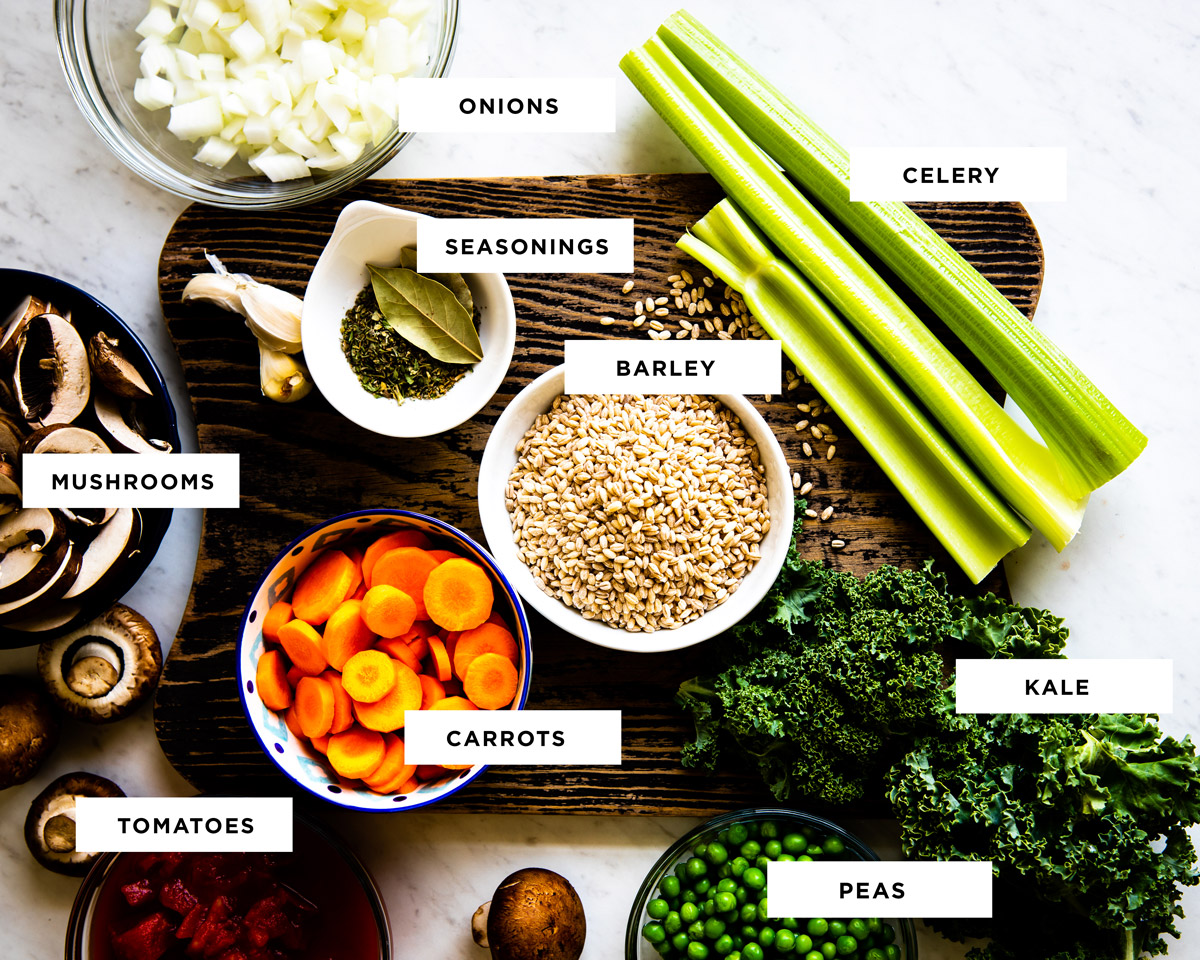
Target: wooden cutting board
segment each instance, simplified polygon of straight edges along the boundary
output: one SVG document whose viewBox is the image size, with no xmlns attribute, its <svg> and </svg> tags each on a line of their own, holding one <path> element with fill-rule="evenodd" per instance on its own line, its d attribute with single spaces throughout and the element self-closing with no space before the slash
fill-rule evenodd
<svg viewBox="0 0 1200 960">
<path fill-rule="evenodd" d="M 666 277 L 689 264 L 673 243 L 722 196 L 709 176 L 696 174 L 463 180 L 373 181 L 333 200 L 289 212 L 234 212 L 194 205 L 183 212 L 165 241 L 160 264 L 160 290 L 165 318 L 183 364 L 203 451 L 241 454 L 242 508 L 206 512 L 193 590 L 157 696 L 154 723 L 165 754 L 183 776 L 201 790 L 282 793 L 291 785 L 264 757 L 243 716 L 236 687 L 234 642 L 245 602 L 262 570 L 285 543 L 312 524 L 348 510 L 395 505 L 438 516 L 482 540 L 475 496 L 478 465 L 490 430 L 507 403 L 529 381 L 561 360 L 563 337 L 644 337 L 624 321 L 603 327 L 601 316 L 630 317 L 635 294 L 666 292 Z M 206 271 L 205 250 L 218 255 L 227 267 L 300 294 L 342 207 L 353 199 L 368 199 L 442 216 L 634 217 L 636 224 L 636 293 L 622 295 L 623 275 L 509 275 L 518 318 L 517 346 L 508 376 L 494 399 L 473 420 L 439 437 L 411 440 L 380 437 L 343 419 L 316 393 L 295 405 L 276 405 L 259 395 L 256 344 L 238 318 L 209 305 L 181 304 L 181 289 L 194 274 Z M 678 750 L 688 731 L 671 698 L 680 681 L 704 669 L 703 648 L 644 655 L 602 649 L 568 636 L 531 611 L 534 663 L 529 706 L 540 708 L 618 708 L 624 711 L 624 764 L 619 768 L 494 768 L 436 809 L 465 812 L 706 815 L 769 799 L 755 779 L 739 775 L 704 776 L 679 767 Z M 836 508 L 834 520 L 811 524 L 802 541 L 804 554 L 858 572 L 886 563 L 913 565 L 933 555 L 948 572 L 954 566 L 847 430 L 828 417 L 840 436 L 833 461 L 805 457 L 795 404 L 812 397 L 804 388 L 757 405 L 774 428 L 794 469 L 813 482 L 811 505 Z M 1043 276 L 1042 249 L 1035 228 L 1020 204 L 919 204 L 917 212 L 1031 317 Z M 1006 590 L 999 571 L 987 586 Z M 834 537 L 847 542 L 841 551 L 830 548 Z"/>
</svg>

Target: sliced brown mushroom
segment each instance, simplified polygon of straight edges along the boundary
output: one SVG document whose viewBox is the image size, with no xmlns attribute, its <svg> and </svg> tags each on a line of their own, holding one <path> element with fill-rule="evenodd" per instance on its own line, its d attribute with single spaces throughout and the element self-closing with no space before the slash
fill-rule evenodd
<svg viewBox="0 0 1200 960">
<path fill-rule="evenodd" d="M 126 451 L 136 453 L 169 453 L 173 451 L 171 444 L 166 441 L 147 437 L 132 423 L 134 411 L 131 404 L 124 402 L 104 391 L 96 391 L 93 406 L 97 419 L 118 447 Z"/>
<path fill-rule="evenodd" d="M 0 461 L 0 516 L 10 514 L 19 509 L 22 499 L 21 489 L 15 478 L 15 470 L 11 464 L 5 461 Z"/>
<path fill-rule="evenodd" d="M 69 546 L 64 523 L 56 514 L 45 508 L 22 509 L 0 518 L 0 603 L 6 603 L 37 592 L 51 579 L 62 564 Z"/>
<path fill-rule="evenodd" d="M 141 517 L 137 510 L 130 508 L 118 508 L 84 550 L 79 573 L 74 583 L 64 595 L 64 599 L 70 600 L 95 587 L 101 587 L 120 574 L 130 559 L 138 552 L 141 530 Z"/>
<path fill-rule="evenodd" d="M 49 608 L 62 597 L 74 582 L 80 568 L 83 551 L 68 539 L 65 554 L 60 564 L 54 568 L 49 580 L 37 589 L 8 602 L 0 603 L 0 625 L 42 615 Z"/>
<path fill-rule="evenodd" d="M 83 608 L 79 603 L 59 601 L 54 604 L 52 608 L 39 615 L 35 615 L 25 619 L 6 623 L 5 628 L 11 630 L 27 633 L 42 633 L 63 628 L 78 616 Z"/>
<path fill-rule="evenodd" d="M 54 424 L 37 429 L 24 438 L 21 444 L 21 453 L 111 453 L 111 449 L 98 434 L 91 430 L 69 424 Z"/>
<path fill-rule="evenodd" d="M 0 790 L 22 783 L 30 779 L 58 743 L 59 721 L 51 702 L 43 690 L 25 678 L 12 675 L 0 676 Z"/>
<path fill-rule="evenodd" d="M 98 332 L 88 341 L 87 350 L 93 374 L 107 389 L 117 396 L 131 399 L 148 398 L 154 395 L 152 390 L 134 366 L 119 350 L 119 341 L 103 332 Z"/>
<path fill-rule="evenodd" d="M 0 336 L 0 363 L 10 365 L 14 359 L 19 336 L 31 319 L 51 311 L 50 306 L 35 296 L 30 295 L 25 297 L 9 315 L 3 327 L 3 332 Z"/>
<path fill-rule="evenodd" d="M 478 908 L 472 920 L 472 934 L 477 945 L 490 948 L 492 960 L 579 960 L 586 937 L 586 920 L 581 902 L 570 882 L 555 872 L 540 868 L 526 868 L 509 875 L 499 885 L 490 901 Z"/>
<path fill-rule="evenodd" d="M 0 458 L 11 464 L 15 464 L 21 451 L 25 428 L 14 419 L 0 412 Z"/>
<path fill-rule="evenodd" d="M 38 655 L 39 672 L 50 696 L 70 715 L 85 722 L 105 723 L 124 718 L 152 694 L 162 670 L 162 653 L 157 636 L 152 626 L 141 614 L 122 604 L 116 604 L 109 611 L 77 630 L 42 644 Z"/>
<path fill-rule="evenodd" d="M 86 409 L 91 393 L 91 379 L 85 346 L 77 331 L 66 319 L 52 314 L 43 314 L 30 320 L 18 338 L 15 369 L 13 379 L 17 402 L 25 419 L 40 426 L 70 422 Z"/>
<path fill-rule="evenodd" d="M 76 849 L 76 800 L 81 797 L 113 798 L 126 796 L 120 787 L 112 781 L 91 773 L 79 771 L 63 775 L 54 781 L 34 799 L 26 818 L 24 828 L 25 841 L 34 858 L 46 869 L 59 873 L 74 876 L 83 876 L 102 854 L 98 852 L 85 852 Z"/>
</svg>

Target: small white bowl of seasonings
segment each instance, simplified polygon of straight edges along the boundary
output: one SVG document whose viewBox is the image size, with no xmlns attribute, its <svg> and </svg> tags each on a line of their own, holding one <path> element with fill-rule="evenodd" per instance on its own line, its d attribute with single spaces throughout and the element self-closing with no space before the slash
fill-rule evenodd
<svg viewBox="0 0 1200 960">
<path fill-rule="evenodd" d="M 420 275 L 415 271 L 417 224 L 422 215 L 370 201 L 356 201 L 343 208 L 332 235 L 315 266 L 304 296 L 301 327 L 305 358 L 316 386 L 339 413 L 372 432 L 399 437 L 429 436 L 450 430 L 474 416 L 496 393 L 508 369 L 515 345 L 516 319 L 511 293 L 502 273 Z"/>
<path fill-rule="evenodd" d="M 744 396 L 564 396 L 564 368 L 560 366 L 535 379 L 510 402 L 488 438 L 479 475 L 479 507 L 483 529 L 496 562 L 530 606 L 568 632 L 600 646 L 636 652 L 658 652 L 688 647 L 719 634 L 745 617 L 767 593 L 782 565 L 792 538 L 794 505 L 787 461 L 768 424 Z"/>
</svg>

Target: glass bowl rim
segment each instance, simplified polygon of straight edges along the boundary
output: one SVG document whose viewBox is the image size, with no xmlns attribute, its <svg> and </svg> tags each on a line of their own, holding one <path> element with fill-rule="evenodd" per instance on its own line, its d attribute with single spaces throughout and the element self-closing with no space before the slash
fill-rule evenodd
<svg viewBox="0 0 1200 960">
<path fill-rule="evenodd" d="M 638 889 L 627 921 L 625 941 L 625 960 L 640 960 L 641 929 L 643 913 L 652 893 L 671 867 L 679 861 L 684 850 L 694 845 L 702 835 L 716 832 L 735 823 L 789 819 L 836 835 L 863 860 L 880 861 L 878 854 L 860 839 L 845 828 L 826 818 L 795 809 L 779 807 L 747 807 L 715 816 L 690 830 L 671 844 L 650 868 Z M 887 918 L 897 927 L 897 935 L 903 946 L 903 960 L 918 960 L 914 921 L 907 918 Z"/>
</svg>

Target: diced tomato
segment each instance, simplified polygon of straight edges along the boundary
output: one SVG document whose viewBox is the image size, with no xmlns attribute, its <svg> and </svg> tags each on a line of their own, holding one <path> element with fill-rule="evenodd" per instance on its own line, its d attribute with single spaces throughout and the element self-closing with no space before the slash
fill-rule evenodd
<svg viewBox="0 0 1200 960">
<path fill-rule="evenodd" d="M 154 898 L 155 890 L 154 884 L 148 879 L 142 879 L 128 884 L 121 887 L 121 892 L 129 906 L 137 907 Z"/>
<path fill-rule="evenodd" d="M 164 913 L 156 911 L 125 932 L 113 938 L 114 951 L 120 960 L 159 960 L 166 952 L 172 943 L 175 927 Z"/>
<path fill-rule="evenodd" d="M 164 885 L 159 896 L 160 903 L 165 907 L 181 915 L 186 915 L 199 903 L 198 899 L 190 892 L 181 879 L 176 878 Z"/>
</svg>

